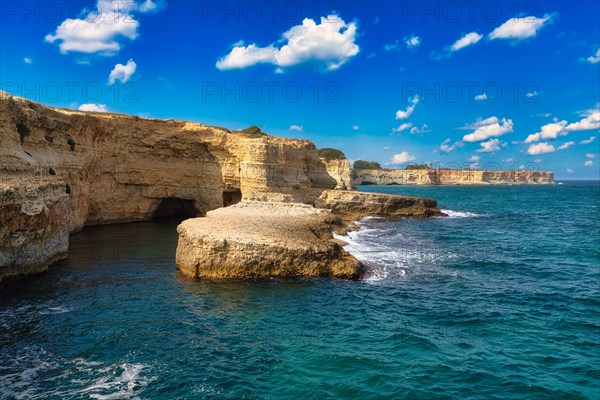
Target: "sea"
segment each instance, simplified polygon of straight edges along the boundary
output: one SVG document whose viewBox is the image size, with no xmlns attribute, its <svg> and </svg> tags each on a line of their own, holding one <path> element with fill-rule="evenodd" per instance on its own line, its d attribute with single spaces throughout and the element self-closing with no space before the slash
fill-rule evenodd
<svg viewBox="0 0 600 400">
<path fill-rule="evenodd" d="M 176 221 L 166 220 L 130 224 L 89 227 L 72 236 L 68 260 L 53 265 L 48 272 L 21 281 L 0 293 L 0 399 L 541 399 L 600 399 L 600 185 L 598 181 L 566 181 L 551 185 L 479 186 L 361 186 L 360 191 L 433 197 L 449 217 L 389 220 L 371 217 L 360 221 L 358 229 L 340 238 L 348 243 L 346 248 L 367 266 L 365 278 L 357 281 L 329 279 L 272 279 L 253 281 L 189 279 L 178 271 L 174 258 L 177 240 Z"/>
</svg>

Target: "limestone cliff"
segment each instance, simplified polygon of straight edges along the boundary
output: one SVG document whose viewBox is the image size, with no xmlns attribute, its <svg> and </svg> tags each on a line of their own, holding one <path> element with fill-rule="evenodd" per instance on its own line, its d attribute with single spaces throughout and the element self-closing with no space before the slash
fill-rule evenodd
<svg viewBox="0 0 600 400">
<path fill-rule="evenodd" d="M 506 184 L 550 184 L 554 183 L 554 174 L 551 172 L 533 171 L 501 170 L 460 170 L 438 169 L 406 170 L 392 169 L 359 169 L 352 172 L 353 177 L 352 184 L 357 185 L 365 184 L 386 185 L 469 185 L 495 184 L 497 185 Z"/>
<path fill-rule="evenodd" d="M 350 161 L 347 159 L 329 159 L 321 158 L 321 161 L 325 164 L 327 172 L 330 176 L 336 180 L 336 184 L 335 189 L 346 190 L 353 190 L 352 182 L 351 184 L 352 179 L 350 165 Z"/>
<path fill-rule="evenodd" d="M 69 226 L 69 208 L 68 195 L 65 191 L 65 184 L 62 180 L 52 177 L 31 177 L 0 178 L 0 285 L 7 278 L 14 276 L 23 275 L 44 271 L 52 263 L 66 257 L 68 248 Z"/>
</svg>

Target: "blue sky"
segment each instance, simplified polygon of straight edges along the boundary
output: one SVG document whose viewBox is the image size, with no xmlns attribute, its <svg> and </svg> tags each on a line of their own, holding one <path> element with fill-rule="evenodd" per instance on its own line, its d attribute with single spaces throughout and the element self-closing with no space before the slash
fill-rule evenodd
<svg viewBox="0 0 600 400">
<path fill-rule="evenodd" d="M 431 162 L 440 167 L 456 167 L 552 170 L 559 179 L 599 179 L 600 75 L 600 7 L 598 1 L 528 2 L 359 2 L 244 2 L 152 0 L 102 1 L 0 2 L 0 83 L 3 90 L 54 106 L 118 112 L 149 117 L 184 119 L 236 129 L 256 124 L 272 135 L 312 139 L 318 147 L 337 147 L 351 159 L 375 160 L 389 167 L 400 167 L 409 162 Z"/>
</svg>

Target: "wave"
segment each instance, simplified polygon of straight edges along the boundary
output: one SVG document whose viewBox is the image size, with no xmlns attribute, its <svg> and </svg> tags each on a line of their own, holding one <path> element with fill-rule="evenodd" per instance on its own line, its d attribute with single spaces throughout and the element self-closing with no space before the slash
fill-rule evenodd
<svg viewBox="0 0 600 400">
<path fill-rule="evenodd" d="M 483 214 L 478 214 L 473 212 L 461 211 L 447 210 L 442 209 L 440 211 L 448 215 L 444 218 L 459 218 L 478 217 L 483 216 Z"/>
</svg>

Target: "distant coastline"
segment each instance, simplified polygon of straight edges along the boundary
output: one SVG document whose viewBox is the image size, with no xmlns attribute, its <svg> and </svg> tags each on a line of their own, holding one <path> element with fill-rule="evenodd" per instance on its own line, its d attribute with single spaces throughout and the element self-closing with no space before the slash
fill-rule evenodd
<svg viewBox="0 0 600 400">
<path fill-rule="evenodd" d="M 476 170 L 466 169 L 462 170 L 446 169 L 392 169 L 377 168 L 373 169 L 353 169 L 352 174 L 352 185 L 502 185 L 525 184 L 555 184 L 554 172 L 540 171 L 500 170 Z"/>
</svg>

